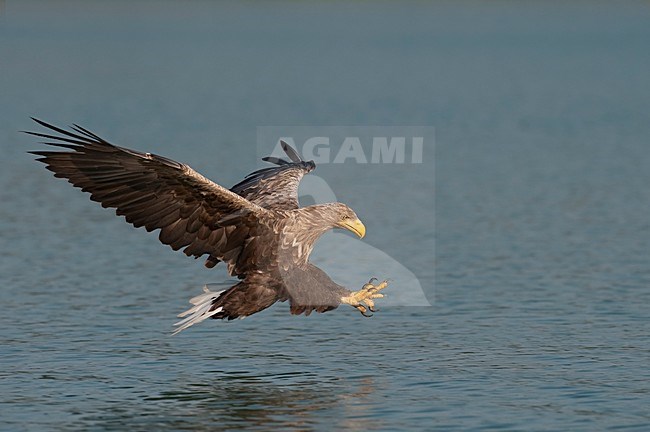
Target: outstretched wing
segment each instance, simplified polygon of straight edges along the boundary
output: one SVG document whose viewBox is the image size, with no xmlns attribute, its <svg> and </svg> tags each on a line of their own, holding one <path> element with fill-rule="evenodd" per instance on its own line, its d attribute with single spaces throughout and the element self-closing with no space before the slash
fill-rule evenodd
<svg viewBox="0 0 650 432">
<path fill-rule="evenodd" d="M 280 210 L 290 210 L 299 208 L 298 195 L 298 186 L 304 175 L 315 169 L 315 163 L 311 161 L 304 161 L 294 149 L 285 142 L 281 140 L 281 146 L 291 161 L 273 157 L 264 157 L 263 160 L 279 166 L 261 169 L 250 174 L 241 182 L 231 188 L 231 191 L 264 208 Z"/>
<path fill-rule="evenodd" d="M 56 177 L 65 178 L 72 184 L 91 194 L 91 200 L 99 202 L 106 208 L 115 208 L 116 212 L 136 227 L 145 227 L 147 231 L 160 229 L 159 240 L 177 250 L 183 247 L 185 255 L 198 257 L 208 254 L 228 263 L 230 270 L 234 267 L 243 247 L 253 239 L 260 236 L 265 224 L 260 222 L 271 218 L 270 212 L 202 176 L 188 166 L 158 155 L 140 152 L 112 145 L 98 136 L 77 125 L 73 127 L 74 133 L 56 127 L 34 118 L 37 123 L 60 134 L 54 135 L 32 132 L 27 133 L 54 141 L 43 144 L 64 148 L 71 151 L 33 151 Z"/>
</svg>

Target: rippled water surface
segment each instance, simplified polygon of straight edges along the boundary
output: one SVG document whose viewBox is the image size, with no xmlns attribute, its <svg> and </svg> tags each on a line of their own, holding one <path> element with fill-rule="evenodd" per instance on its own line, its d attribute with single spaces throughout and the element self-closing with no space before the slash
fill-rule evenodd
<svg viewBox="0 0 650 432">
<path fill-rule="evenodd" d="M 164 430 L 267 429 L 300 430 L 650 430 L 650 353 L 650 55 L 650 10 L 647 3 L 529 4 L 525 2 L 383 3 L 286 3 L 230 5 L 207 3 L 40 3 L 0 1 L 0 139 L 3 167 L 0 171 L 0 417 L 3 430 Z M 258 165 L 257 127 L 273 125 L 426 125 L 435 127 L 436 145 L 425 146 L 425 163 L 417 166 L 325 164 L 316 171 L 337 197 L 353 206 L 369 228 L 361 249 L 350 249 L 334 236 L 317 247 L 317 255 L 335 278 L 388 277 L 380 250 L 415 276 L 427 301 L 400 307 L 388 300 L 371 320 L 346 307 L 319 316 L 292 317 L 284 303 L 240 322 L 207 322 L 170 338 L 171 323 L 205 282 L 218 282 L 224 275 L 157 243 L 155 236 L 132 228 L 50 174 L 24 152 L 39 145 L 17 130 L 35 129 L 29 115 L 61 124 L 79 123 L 120 144 L 182 160 L 216 181 L 230 186 Z M 394 283 L 387 293 L 395 299 L 416 285 Z"/>
</svg>

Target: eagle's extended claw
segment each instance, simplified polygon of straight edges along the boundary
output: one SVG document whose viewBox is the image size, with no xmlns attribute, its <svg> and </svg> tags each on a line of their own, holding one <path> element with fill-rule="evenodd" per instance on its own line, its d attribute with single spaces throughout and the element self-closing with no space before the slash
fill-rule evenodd
<svg viewBox="0 0 650 432">
<path fill-rule="evenodd" d="M 374 315 L 372 314 L 367 313 L 367 309 L 363 306 L 361 305 L 359 305 L 355 308 L 365 317 L 371 317 Z"/>
<path fill-rule="evenodd" d="M 382 290 L 388 286 L 388 279 L 376 285 L 372 283 L 379 279 L 371 278 L 368 283 L 364 284 L 361 290 L 354 292 L 347 296 L 341 298 L 341 303 L 349 304 L 357 309 L 363 316 L 368 317 L 372 316 L 372 314 L 368 314 L 367 311 L 376 312 L 377 310 L 374 304 L 374 299 L 381 298 L 385 296 L 378 291 Z"/>
</svg>

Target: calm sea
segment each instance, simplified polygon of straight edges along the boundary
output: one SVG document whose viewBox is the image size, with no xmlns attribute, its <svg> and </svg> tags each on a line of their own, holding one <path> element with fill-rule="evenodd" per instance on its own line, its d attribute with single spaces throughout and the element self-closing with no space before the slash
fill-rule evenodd
<svg viewBox="0 0 650 432">
<path fill-rule="evenodd" d="M 0 2 L 0 305 L 0 430 L 334 430 L 650 430 L 650 8 L 647 2 L 347 2 L 193 3 L 136 2 Z M 376 316 L 366 319 L 348 307 L 310 318 L 291 316 L 285 303 L 239 322 L 206 322 L 170 338 L 171 325 L 204 283 L 223 281 L 225 275 L 158 244 L 155 235 L 134 229 L 51 174 L 24 152 L 43 147 L 19 130 L 38 130 L 30 115 L 62 125 L 78 123 L 119 144 L 180 159 L 219 183 L 230 186 L 257 167 L 269 144 L 258 141 L 260 127 L 331 126 L 432 126 L 436 139 L 425 142 L 422 164 L 323 164 L 315 171 L 328 187 L 319 190 L 353 206 L 369 229 L 363 242 L 337 232 L 317 246 L 316 259 L 334 278 L 358 286 L 371 276 L 395 278 Z"/>
</svg>

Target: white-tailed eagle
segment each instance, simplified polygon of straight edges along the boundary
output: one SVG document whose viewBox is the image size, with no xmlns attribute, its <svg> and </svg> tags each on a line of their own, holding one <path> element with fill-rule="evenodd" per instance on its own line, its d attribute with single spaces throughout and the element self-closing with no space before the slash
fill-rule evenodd
<svg viewBox="0 0 650 432">
<path fill-rule="evenodd" d="M 315 168 L 314 161 L 303 161 L 296 151 L 283 141 L 281 146 L 290 160 L 268 157 L 262 159 L 275 165 L 251 173 L 241 182 L 229 189 L 212 182 L 188 166 L 158 155 L 140 152 L 113 145 L 88 130 L 74 124 L 70 132 L 34 118 L 40 125 L 59 134 L 26 132 L 48 140 L 44 144 L 66 149 L 62 151 L 33 151 L 54 175 L 91 194 L 89 199 L 99 202 L 105 208 L 115 208 L 117 214 L 136 227 L 145 227 L 146 231 L 160 230 L 159 238 L 161 242 L 196 258 L 207 255 L 206 266 L 210 268 L 224 261 L 230 275 L 241 280 L 225 291 L 213 292 L 204 287 L 205 293 L 190 300 L 193 307 L 179 315 L 183 320 L 177 323 L 176 333 L 207 318 L 222 319 L 243 318 L 265 309 L 276 302 L 289 300 L 291 313 L 309 315 L 312 311 L 323 312 L 333 310 L 343 303 L 353 306 L 365 316 L 374 309 L 374 299 L 384 297 L 379 291 L 387 287 L 387 281 L 376 284 L 374 277 L 358 291 L 353 292 L 332 281 L 325 272 L 309 262 L 310 253 L 321 235 L 333 228 L 348 229 L 363 238 L 366 229 L 353 210 L 341 203 L 318 204 L 300 208 L 298 200 L 298 186 L 303 176 Z"/>
</svg>

